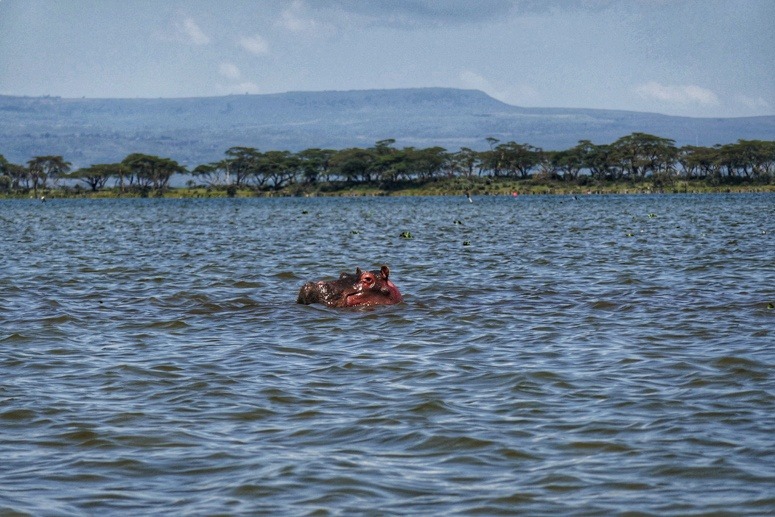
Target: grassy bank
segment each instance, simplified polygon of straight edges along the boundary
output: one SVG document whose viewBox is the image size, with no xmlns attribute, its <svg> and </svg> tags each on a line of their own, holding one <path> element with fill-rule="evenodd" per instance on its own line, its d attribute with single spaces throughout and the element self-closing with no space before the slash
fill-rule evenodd
<svg viewBox="0 0 775 517">
<path fill-rule="evenodd" d="M 188 187 L 170 188 L 160 192 L 122 192 L 115 188 L 109 188 L 94 192 L 76 188 L 47 189 L 38 191 L 38 195 L 47 199 L 64 198 L 83 198 L 100 199 L 145 197 L 180 198 L 272 197 L 365 196 L 455 196 L 469 194 L 473 196 L 506 195 L 567 195 L 600 194 L 718 193 L 775 192 L 775 184 L 744 183 L 712 185 L 702 180 L 676 181 L 668 185 L 659 185 L 649 181 L 635 182 L 628 181 L 579 184 L 559 181 L 540 181 L 532 179 L 521 180 L 510 178 L 475 177 L 439 179 L 423 182 L 406 182 L 387 185 L 382 184 L 322 183 L 313 185 L 297 184 L 278 190 L 260 190 L 245 188 L 236 190 L 223 187 Z M 0 198 L 13 199 L 26 199 L 35 197 L 32 192 L 22 194 L 0 194 Z"/>
</svg>

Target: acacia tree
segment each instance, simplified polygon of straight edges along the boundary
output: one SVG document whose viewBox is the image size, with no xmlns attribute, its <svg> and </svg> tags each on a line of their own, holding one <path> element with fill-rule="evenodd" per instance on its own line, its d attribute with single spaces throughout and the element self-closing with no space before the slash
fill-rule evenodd
<svg viewBox="0 0 775 517">
<path fill-rule="evenodd" d="M 83 182 L 90 187 L 91 191 L 95 192 L 104 187 L 108 180 L 113 177 L 124 177 L 128 173 L 129 169 L 125 164 L 119 163 L 111 164 L 96 164 L 89 167 L 80 169 L 72 173 L 67 177 L 75 179 Z"/>
<path fill-rule="evenodd" d="M 561 173 L 562 171 L 558 160 L 559 151 L 544 151 L 540 153 L 539 163 L 537 165 L 537 172 L 532 176 L 537 178 L 556 180 L 561 179 Z"/>
<path fill-rule="evenodd" d="M 611 161 L 611 155 L 612 153 L 610 145 L 597 145 L 588 140 L 580 140 L 574 149 L 577 149 L 580 155 L 583 169 L 588 170 L 591 177 L 597 180 L 604 180 L 611 177 L 614 173 Z"/>
<path fill-rule="evenodd" d="M 373 170 L 371 166 L 374 161 L 375 157 L 374 153 L 368 149 L 356 148 L 350 148 L 339 151 L 331 157 L 330 163 L 332 170 L 349 182 L 358 182 L 356 181 L 370 182 L 372 178 Z"/>
<path fill-rule="evenodd" d="M 297 153 L 296 156 L 299 160 L 299 166 L 305 182 L 311 184 L 316 183 L 320 177 L 324 177 L 326 181 L 330 181 L 330 160 L 336 151 L 316 148 L 312 148 Z"/>
<path fill-rule="evenodd" d="M 38 188 L 45 189 L 48 178 L 56 182 L 61 175 L 67 173 L 70 169 L 71 163 L 64 160 L 62 156 L 38 156 L 28 161 L 28 167 L 29 175 L 36 198 Z"/>
<path fill-rule="evenodd" d="M 410 164 L 411 168 L 422 180 L 434 178 L 439 172 L 450 168 L 449 155 L 444 148 L 436 146 L 437 147 L 426 148 L 412 151 L 409 155 Z"/>
<path fill-rule="evenodd" d="M 587 165 L 587 157 L 590 146 L 588 141 L 580 141 L 577 145 L 570 149 L 551 153 L 548 157 L 555 169 L 560 172 L 565 180 L 570 181 L 576 181 L 580 173 Z"/>
<path fill-rule="evenodd" d="M 6 167 L 6 171 L 11 180 L 11 189 L 17 191 L 23 189 L 29 190 L 29 171 L 25 166 L 17 164 L 9 163 Z"/>
<path fill-rule="evenodd" d="M 200 178 L 206 182 L 210 186 L 220 186 L 228 184 L 229 174 L 229 162 L 226 160 L 222 160 L 214 163 L 199 165 L 192 170 L 191 173 L 194 177 Z"/>
<path fill-rule="evenodd" d="M 254 176 L 259 186 L 269 185 L 273 188 L 278 189 L 295 182 L 296 174 L 300 162 L 293 154 L 288 151 L 270 151 L 262 155 L 257 161 Z"/>
<path fill-rule="evenodd" d="M 234 189 L 249 185 L 261 188 L 280 189 L 301 180 L 312 185 L 321 180 L 343 179 L 350 183 L 380 181 L 389 184 L 402 180 L 428 181 L 441 176 L 508 176 L 524 179 L 534 174 L 539 178 L 579 182 L 590 179 L 615 181 L 624 178 L 638 182 L 650 176 L 655 185 L 672 181 L 679 169 L 687 179 L 704 179 L 716 183 L 723 181 L 772 181 L 775 177 L 775 141 L 741 140 L 735 143 L 710 147 L 686 146 L 677 149 L 673 140 L 642 133 L 632 133 L 606 145 L 597 145 L 588 140 L 581 140 L 573 148 L 557 151 L 545 151 L 529 144 L 503 143 L 492 137 L 487 139 L 490 148 L 481 152 L 464 147 L 455 153 L 449 153 L 442 147 L 395 149 L 393 139 L 379 140 L 372 147 L 335 150 L 314 148 L 299 152 L 271 151 L 264 153 L 249 147 L 231 147 L 222 161 L 197 166 L 191 173 L 213 185 L 226 185 Z M 65 176 L 71 165 L 60 156 L 39 156 L 27 162 L 27 166 L 11 164 L 0 154 L 0 189 L 7 192 L 34 190 L 36 195 L 50 181 L 64 176 L 82 181 L 94 192 L 104 187 L 109 178 L 115 178 L 122 191 L 128 186 L 144 193 L 153 188 L 162 193 L 173 174 L 185 172 L 185 168 L 172 159 L 135 153 L 128 156 L 119 164 L 97 164 Z M 580 178 L 584 171 L 591 175 Z"/>
<path fill-rule="evenodd" d="M 512 141 L 505 144 L 500 144 L 494 149 L 498 163 L 497 170 L 505 170 L 507 175 L 514 176 L 518 174 L 523 178 L 527 178 L 534 167 L 540 163 L 541 159 L 542 150 L 529 144 L 518 144 Z"/>
<path fill-rule="evenodd" d="M 744 141 L 740 140 L 741 144 L 745 143 L 754 147 L 754 149 L 750 157 L 753 163 L 753 170 L 755 176 L 772 180 L 775 175 L 775 141 L 763 141 L 759 140 L 751 141 Z"/>
<path fill-rule="evenodd" d="M 137 185 L 142 191 L 146 191 L 151 188 L 160 193 L 165 190 L 172 175 L 176 173 L 183 173 L 186 169 L 174 160 L 167 158 L 137 153 L 133 153 L 126 157 L 122 162 L 129 170 L 134 177 Z"/>
<path fill-rule="evenodd" d="M 461 147 L 459 151 L 450 155 L 451 167 L 457 174 L 461 173 L 465 176 L 470 177 L 474 176 L 474 169 L 478 167 L 480 176 L 482 171 L 481 162 L 481 154 L 466 147 Z"/>
<path fill-rule="evenodd" d="M 261 154 L 257 149 L 249 147 L 232 147 L 225 152 L 226 156 L 227 174 L 227 184 L 231 184 L 238 188 L 245 186 L 251 177 L 256 177 L 256 173 L 258 169 L 258 163 L 261 158 Z"/>
<path fill-rule="evenodd" d="M 746 164 L 744 164 L 742 155 L 738 152 L 738 148 L 734 143 L 716 146 L 716 162 L 719 167 L 719 177 L 722 178 L 725 172 L 728 180 L 736 178 L 740 175 L 740 170 L 747 170 Z"/>
<path fill-rule="evenodd" d="M 384 139 L 376 142 L 374 146 L 368 150 L 371 154 L 367 169 L 369 180 L 374 179 L 380 181 L 392 182 L 398 179 L 399 175 L 405 172 L 404 167 L 402 167 L 406 158 L 406 150 L 400 151 L 391 146 L 395 143 L 395 139 Z"/>
<path fill-rule="evenodd" d="M 737 143 L 721 146 L 718 150 L 718 162 L 727 169 L 729 177 L 733 175 L 759 181 L 763 179 L 768 179 L 775 167 L 775 142 L 767 142 L 759 140 L 738 140 Z"/>
<path fill-rule="evenodd" d="M 373 168 L 377 171 L 379 179 L 387 184 L 395 183 L 404 180 L 411 180 L 414 175 L 417 174 L 415 155 L 416 150 L 412 147 L 406 147 L 400 150 L 396 150 L 388 155 L 382 155 L 377 158 L 377 165 Z"/>
<path fill-rule="evenodd" d="M 0 154 L 0 191 L 7 192 L 11 190 L 12 183 L 12 179 L 8 172 L 8 166 L 9 164 L 3 155 Z"/>
<path fill-rule="evenodd" d="M 688 179 L 705 178 L 716 176 L 718 169 L 718 153 L 717 149 L 706 147 L 686 145 L 680 148 L 677 153 L 676 160 L 681 167 L 683 175 Z"/>
<path fill-rule="evenodd" d="M 674 170 L 674 164 L 678 154 L 674 140 L 659 137 L 644 133 L 636 132 L 620 138 L 611 145 L 612 151 L 612 157 L 617 167 L 622 171 L 622 175 L 637 180 L 645 178 L 649 174 L 658 174 L 662 177 L 670 176 Z"/>
</svg>

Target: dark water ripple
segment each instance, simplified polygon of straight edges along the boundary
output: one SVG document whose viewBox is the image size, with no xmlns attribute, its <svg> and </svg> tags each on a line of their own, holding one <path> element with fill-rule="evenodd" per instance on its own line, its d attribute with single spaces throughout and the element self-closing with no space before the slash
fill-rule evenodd
<svg viewBox="0 0 775 517">
<path fill-rule="evenodd" d="M 775 198 L 771 195 L 675 196 L 503 198 L 373 199 L 14 201 L 0 202 L 0 514 L 58 515 L 81 514 L 511 514 L 765 515 L 775 513 L 775 308 Z M 342 311 L 293 303 L 303 281 L 388 263 L 407 300 L 398 306 Z"/>
</svg>

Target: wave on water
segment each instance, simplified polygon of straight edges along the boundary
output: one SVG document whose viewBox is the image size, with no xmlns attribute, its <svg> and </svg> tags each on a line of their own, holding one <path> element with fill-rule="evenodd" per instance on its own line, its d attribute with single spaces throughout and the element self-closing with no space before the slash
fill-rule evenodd
<svg viewBox="0 0 775 517">
<path fill-rule="evenodd" d="M 9 230 L 0 236 L 0 255 L 8 266 L 0 269 L 0 474 L 3 480 L 0 514 L 162 513 L 591 514 L 768 514 L 775 511 L 772 430 L 775 426 L 775 356 L 771 344 L 775 319 L 775 265 L 772 261 L 775 206 L 772 195 L 672 196 L 543 197 L 376 199 L 233 199 L 182 204 L 163 200 L 0 202 Z M 405 300 L 399 305 L 346 310 L 294 303 L 303 282 L 388 263 Z M 83 221 L 106 221 L 98 232 Z"/>
</svg>

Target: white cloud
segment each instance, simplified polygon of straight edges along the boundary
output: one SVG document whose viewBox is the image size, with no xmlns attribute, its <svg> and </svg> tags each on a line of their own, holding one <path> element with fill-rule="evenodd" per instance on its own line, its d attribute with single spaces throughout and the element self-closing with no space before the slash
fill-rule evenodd
<svg viewBox="0 0 775 517">
<path fill-rule="evenodd" d="M 760 111 L 769 113 L 772 107 L 770 103 L 762 97 L 752 97 L 744 95 L 740 95 L 737 99 L 740 104 L 746 108 L 750 110 L 755 112 Z"/>
<path fill-rule="evenodd" d="M 239 80 L 241 77 L 241 73 L 238 67 L 231 63 L 225 62 L 220 64 L 219 69 L 219 74 L 224 77 L 230 79 L 235 80 Z"/>
<path fill-rule="evenodd" d="M 301 0 L 294 0 L 281 14 L 275 25 L 281 28 L 297 34 L 302 34 L 308 36 L 328 35 L 335 32 L 333 25 L 318 18 L 313 17 L 309 12 L 310 10 L 305 2 Z M 337 12 L 336 17 L 340 23 L 349 16 L 348 13 L 341 12 Z"/>
<path fill-rule="evenodd" d="M 269 54 L 269 46 L 267 41 L 260 35 L 256 35 L 249 37 L 246 36 L 239 39 L 239 46 L 248 52 L 255 55 L 262 55 Z"/>
<path fill-rule="evenodd" d="M 206 45 L 210 43 L 210 38 L 205 34 L 192 17 L 186 17 L 182 20 L 174 21 L 174 28 L 183 41 L 196 45 Z"/>
<path fill-rule="evenodd" d="M 296 0 L 286 9 L 282 12 L 277 24 L 282 27 L 293 32 L 311 32 L 315 29 L 317 22 L 306 14 L 306 6 L 303 2 Z"/>
<path fill-rule="evenodd" d="M 716 106 L 720 104 L 718 96 L 711 90 L 695 85 L 664 85 L 655 81 L 650 81 L 635 87 L 635 92 L 644 98 L 676 104 L 697 104 L 705 106 Z"/>
<path fill-rule="evenodd" d="M 243 79 L 243 75 L 238 66 L 230 62 L 222 62 L 219 66 L 219 75 L 226 79 L 226 83 L 217 82 L 215 86 L 217 90 L 224 94 L 230 95 L 239 94 L 250 94 L 263 93 L 262 89 L 254 82 Z"/>
<path fill-rule="evenodd" d="M 481 75 L 470 70 L 463 70 L 460 74 L 460 80 L 465 88 L 474 89 L 485 91 L 492 90 L 492 84 L 485 78 Z"/>
<path fill-rule="evenodd" d="M 535 88 L 527 84 L 503 84 L 498 82 L 494 82 L 476 72 L 466 69 L 461 72 L 459 76 L 459 83 L 462 88 L 474 89 L 483 91 L 492 97 L 503 102 L 515 105 L 533 105 L 540 100 L 541 95 Z"/>
</svg>

